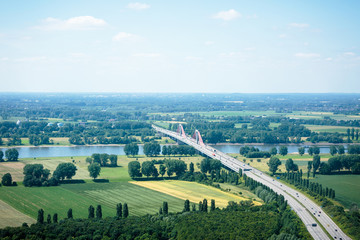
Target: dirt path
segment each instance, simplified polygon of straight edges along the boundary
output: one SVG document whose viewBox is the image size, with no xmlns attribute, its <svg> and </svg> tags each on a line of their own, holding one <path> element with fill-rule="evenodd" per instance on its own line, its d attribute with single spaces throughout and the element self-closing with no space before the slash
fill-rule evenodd
<svg viewBox="0 0 360 240">
<path fill-rule="evenodd" d="M 12 207 L 6 203 L 0 200 L 0 228 L 4 228 L 8 226 L 9 226 L 13 227 L 20 226 L 25 222 L 29 224 L 29 225 L 36 222 L 35 219 L 32 218 L 20 212 Z"/>
</svg>

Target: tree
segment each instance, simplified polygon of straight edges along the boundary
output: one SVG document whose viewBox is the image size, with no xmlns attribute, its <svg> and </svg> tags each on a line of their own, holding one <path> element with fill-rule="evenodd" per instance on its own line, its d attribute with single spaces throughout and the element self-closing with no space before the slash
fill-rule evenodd
<svg viewBox="0 0 360 240">
<path fill-rule="evenodd" d="M 319 173 L 323 175 L 326 175 L 331 173 L 331 169 L 328 163 L 322 162 L 321 162 L 319 170 Z"/>
<path fill-rule="evenodd" d="M 337 148 L 339 154 L 341 155 L 345 153 L 345 149 L 343 145 L 339 145 Z"/>
<path fill-rule="evenodd" d="M 27 187 L 36 186 L 55 186 L 59 183 L 58 182 L 53 176 L 50 180 L 48 178 L 50 174 L 50 172 L 48 169 L 44 169 L 43 165 L 41 164 L 28 164 L 24 167 L 23 171 L 24 175 L 23 185 Z"/>
<path fill-rule="evenodd" d="M 102 209 L 101 205 L 97 205 L 96 212 L 96 218 L 98 219 L 102 219 Z"/>
<path fill-rule="evenodd" d="M 166 172 L 166 168 L 162 163 L 159 168 L 159 172 L 162 177 L 163 177 Z"/>
<path fill-rule="evenodd" d="M 151 161 L 144 161 L 141 166 L 141 170 L 142 174 L 143 174 L 148 177 L 154 174 L 155 170 L 157 173 L 157 170 L 153 162 Z"/>
<path fill-rule="evenodd" d="M 278 166 L 282 165 L 281 164 L 281 161 L 279 160 L 280 159 L 274 156 L 272 156 L 267 164 L 269 167 L 269 171 L 273 173 L 271 174 L 275 174 L 276 170 L 277 172 Z"/>
<path fill-rule="evenodd" d="M 116 167 L 117 166 L 118 156 L 114 154 L 111 154 L 109 157 L 111 167 Z"/>
<path fill-rule="evenodd" d="M 137 161 L 131 161 L 133 162 L 129 162 L 128 167 L 128 171 L 129 175 L 131 178 L 140 177 L 142 176 L 142 173 L 140 171 L 140 163 Z"/>
<path fill-rule="evenodd" d="M 320 165 L 320 157 L 319 155 L 315 155 L 314 154 L 312 163 L 313 167 L 313 177 L 315 177 L 315 174 L 318 169 Z"/>
<path fill-rule="evenodd" d="M 208 212 L 208 208 L 207 199 L 204 199 L 202 205 L 202 209 L 204 212 Z"/>
<path fill-rule="evenodd" d="M 88 168 L 89 173 L 90 177 L 93 177 L 91 178 L 95 179 L 99 176 L 101 169 L 100 165 L 97 163 L 93 163 L 89 165 Z"/>
<path fill-rule="evenodd" d="M 270 154 L 273 155 L 277 155 L 277 151 L 278 152 L 276 147 L 272 147 L 270 151 Z"/>
<path fill-rule="evenodd" d="M 298 151 L 301 156 L 305 154 L 305 148 L 304 147 L 300 147 L 299 146 Z"/>
<path fill-rule="evenodd" d="M 88 217 L 89 219 L 93 219 L 95 216 L 95 210 L 93 206 L 91 204 L 88 209 Z"/>
<path fill-rule="evenodd" d="M 339 158 L 330 158 L 328 161 L 328 163 L 332 172 L 332 170 L 336 170 L 340 171 L 342 167 L 342 164 Z"/>
<path fill-rule="evenodd" d="M 164 145 L 162 148 L 162 155 L 167 156 L 165 155 L 170 155 L 168 150 L 168 146 Z"/>
<path fill-rule="evenodd" d="M 38 210 L 37 223 L 43 224 L 44 222 L 44 210 L 42 209 L 40 209 Z"/>
<path fill-rule="evenodd" d="M 101 160 L 100 165 L 102 166 L 106 166 L 109 159 L 109 155 L 107 153 L 104 153 L 100 154 L 100 162 Z"/>
<path fill-rule="evenodd" d="M 58 223 L 58 215 L 56 212 L 53 216 L 53 223 Z"/>
<path fill-rule="evenodd" d="M 215 209 L 215 200 L 213 199 L 211 199 L 211 206 L 210 211 L 214 211 Z"/>
<path fill-rule="evenodd" d="M 223 139 L 223 133 L 220 131 L 210 131 L 206 136 L 207 142 L 210 143 L 211 143 L 215 144 L 222 141 Z"/>
<path fill-rule="evenodd" d="M 189 171 L 190 173 L 194 173 L 194 165 L 192 161 L 189 165 Z"/>
<path fill-rule="evenodd" d="M 101 164 L 101 160 L 100 155 L 99 153 L 96 153 L 92 154 L 91 158 L 94 160 L 91 162 L 95 163 L 98 163 L 100 165 Z"/>
<path fill-rule="evenodd" d="M 74 176 L 75 176 L 77 170 L 76 166 L 72 163 L 60 163 L 57 167 L 53 174 L 54 177 L 60 180 L 64 180 L 66 177 L 66 179 L 70 179 Z"/>
<path fill-rule="evenodd" d="M 333 155 L 337 154 L 338 150 L 336 146 L 332 145 L 331 147 L 330 145 L 330 153 L 333 157 Z"/>
<path fill-rule="evenodd" d="M 51 215 L 49 213 L 47 216 L 47 223 L 50 224 L 51 222 Z"/>
<path fill-rule="evenodd" d="M 163 202 L 163 208 L 162 206 L 163 210 L 163 214 L 166 215 L 168 214 L 168 204 L 165 200 L 165 202 Z"/>
<path fill-rule="evenodd" d="M 281 146 L 279 150 L 280 155 L 284 156 L 288 154 L 288 148 L 285 146 Z"/>
<path fill-rule="evenodd" d="M 129 213 L 128 207 L 127 203 L 124 203 L 124 204 L 123 208 L 124 206 L 123 211 L 123 217 L 126 218 L 128 217 Z"/>
<path fill-rule="evenodd" d="M 17 161 L 18 159 L 19 154 L 18 150 L 14 148 L 9 148 L 11 149 L 7 149 L 5 152 L 5 157 L 6 157 L 8 161 Z"/>
<path fill-rule="evenodd" d="M 310 174 L 312 167 L 312 161 L 308 161 L 308 163 L 307 170 L 308 168 L 307 178 L 311 177 L 310 176 Z"/>
<path fill-rule="evenodd" d="M 147 156 L 155 156 L 159 155 L 161 148 L 159 144 L 157 143 L 152 142 L 150 143 L 145 143 L 144 146 L 144 154 Z"/>
<path fill-rule="evenodd" d="M 120 203 L 119 202 L 116 206 L 116 215 L 119 220 L 122 216 L 122 204 Z"/>
<path fill-rule="evenodd" d="M 130 144 L 126 144 L 124 148 L 124 151 L 127 156 L 131 155 L 133 156 L 138 155 L 139 151 L 139 146 L 135 143 L 128 143 Z"/>
<path fill-rule="evenodd" d="M 184 210 L 182 211 L 186 212 L 189 212 L 190 210 L 190 202 L 187 198 L 187 200 L 185 200 L 184 205 Z"/>
<path fill-rule="evenodd" d="M 0 150 L 0 162 L 5 161 L 3 159 L 4 155 L 3 151 Z"/>
<path fill-rule="evenodd" d="M 1 183 L 5 186 L 12 186 L 12 177 L 10 173 L 7 173 L 3 175 Z"/>
<path fill-rule="evenodd" d="M 285 165 L 286 169 L 287 172 L 294 171 L 294 163 L 292 159 L 290 158 L 286 161 Z"/>
<path fill-rule="evenodd" d="M 69 219 L 73 219 L 72 207 L 71 209 L 70 207 L 67 213 L 67 218 Z"/>
</svg>

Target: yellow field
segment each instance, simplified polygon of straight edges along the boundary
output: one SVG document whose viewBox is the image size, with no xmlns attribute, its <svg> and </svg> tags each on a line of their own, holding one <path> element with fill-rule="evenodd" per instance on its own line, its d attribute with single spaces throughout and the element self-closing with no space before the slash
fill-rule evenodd
<svg viewBox="0 0 360 240">
<path fill-rule="evenodd" d="M 3 228 L 9 226 L 13 227 L 20 226 L 25 222 L 29 224 L 29 225 L 35 223 L 35 219 L 32 218 L 20 212 L 12 207 L 6 203 L 0 200 L 0 228 Z"/>
<path fill-rule="evenodd" d="M 240 197 L 228 192 L 224 192 L 220 190 L 213 187 L 200 184 L 195 182 L 191 182 L 172 180 L 166 181 L 133 181 L 129 183 L 131 183 L 160 192 L 185 200 L 187 199 L 194 203 L 198 203 L 204 199 L 207 199 L 209 203 L 211 199 L 215 199 L 216 205 L 218 207 L 226 207 L 230 201 L 238 202 L 248 200 L 247 198 Z M 260 205 L 260 202 L 254 202 L 255 205 Z"/>
</svg>

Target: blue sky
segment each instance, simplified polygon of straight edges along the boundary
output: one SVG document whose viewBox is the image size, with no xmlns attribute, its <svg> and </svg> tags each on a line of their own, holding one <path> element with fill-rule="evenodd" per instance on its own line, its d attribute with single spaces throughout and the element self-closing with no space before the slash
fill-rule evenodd
<svg viewBox="0 0 360 240">
<path fill-rule="evenodd" d="M 123 1 L 62 0 L 56 1 L 10 1 L 0 0 L 0 75 L 1 91 L 42 92 L 229 92 L 250 93 L 257 92 L 266 93 L 289 92 L 360 92 L 360 1 L 239 1 Z"/>
</svg>

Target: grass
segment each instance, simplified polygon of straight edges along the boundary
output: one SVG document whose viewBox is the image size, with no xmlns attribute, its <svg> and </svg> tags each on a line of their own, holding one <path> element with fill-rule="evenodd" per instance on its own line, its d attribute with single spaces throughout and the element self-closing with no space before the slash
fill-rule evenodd
<svg viewBox="0 0 360 240">
<path fill-rule="evenodd" d="M 19 226 L 23 223 L 25 222 L 29 224 L 35 223 L 34 219 L 26 215 L 15 209 L 8 204 L 0 200 L 0 228 L 3 228 L 8 226 L 15 227 Z"/>
<path fill-rule="evenodd" d="M 321 184 L 326 187 L 333 188 L 335 191 L 336 195 L 335 199 L 345 206 L 346 208 L 350 207 L 352 203 L 356 203 L 360 207 L 360 175 L 316 175 L 316 178 L 312 180 Z"/>
<path fill-rule="evenodd" d="M 347 129 L 352 127 L 339 126 L 321 125 L 303 125 L 312 131 L 319 132 L 327 132 L 334 133 L 336 132 L 345 134 L 347 133 Z M 360 129 L 360 128 L 356 127 L 353 129 Z"/>
<path fill-rule="evenodd" d="M 240 202 L 238 201 L 249 200 L 246 198 L 235 195 L 231 193 L 225 192 L 210 186 L 208 186 L 194 182 L 190 182 L 173 180 L 167 180 L 165 181 L 138 181 L 130 182 L 136 185 L 144 187 L 160 192 L 165 193 L 170 195 L 184 200 L 188 199 L 192 202 L 197 203 L 205 198 L 210 202 L 211 199 L 215 199 L 216 205 L 220 207 L 226 207 L 229 201 Z M 255 204 L 260 204 L 259 202 L 255 202 Z"/>
<path fill-rule="evenodd" d="M 67 185 L 63 187 L 75 193 L 83 196 L 83 197 L 97 201 L 104 205 L 111 207 L 115 207 L 117 203 L 122 203 L 127 202 L 129 207 L 130 215 L 134 215 L 138 216 L 157 213 L 159 209 L 162 205 L 163 201 L 167 201 L 169 205 L 169 212 L 177 212 L 182 210 L 184 205 L 184 201 L 176 197 L 140 186 L 126 182 L 122 182 L 120 183 L 112 183 L 90 184 L 81 184 Z"/>
<path fill-rule="evenodd" d="M 37 215 L 37 211 L 41 208 L 45 210 L 45 215 L 50 214 L 58 213 L 60 218 L 65 218 L 69 208 L 73 209 L 74 218 L 84 217 L 83 218 L 87 217 L 89 204 L 95 206 L 100 203 L 99 201 L 87 198 L 79 194 L 75 193 L 60 186 L 54 187 L 25 187 L 20 185 L 16 187 L 0 187 L 0 199 L 4 201 L 16 209 L 36 219 Z M 107 206 L 103 206 L 103 216 L 113 216 L 114 212 L 113 208 Z M 89 184 L 81 184 L 84 185 L 91 185 Z"/>
</svg>

